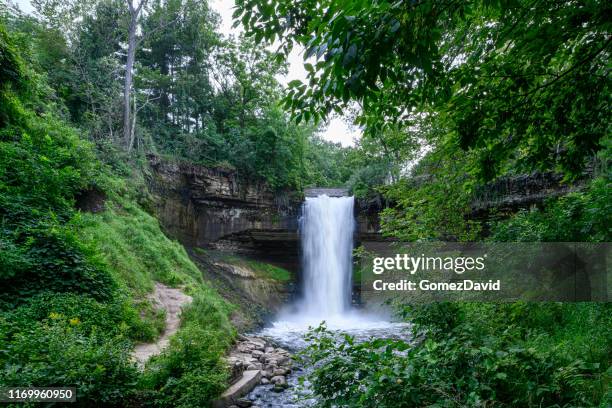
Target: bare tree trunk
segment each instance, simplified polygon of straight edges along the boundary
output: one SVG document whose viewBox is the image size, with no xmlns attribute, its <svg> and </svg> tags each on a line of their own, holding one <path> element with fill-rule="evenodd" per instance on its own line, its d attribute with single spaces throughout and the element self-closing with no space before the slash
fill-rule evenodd
<svg viewBox="0 0 612 408">
<path fill-rule="evenodd" d="M 135 122 L 132 119 L 131 104 L 131 100 L 133 76 L 133 70 L 137 45 L 136 33 L 137 29 L 139 15 L 146 0 L 140 0 L 135 8 L 132 0 L 126 0 L 128 5 L 130 17 L 130 22 L 128 32 L 128 45 L 126 65 L 124 89 L 124 140 L 128 152 L 130 152 L 133 145 L 133 139 Z"/>
<path fill-rule="evenodd" d="M 131 125 L 130 131 L 130 135 L 128 149 L 129 153 L 132 149 L 134 145 L 135 137 L 135 130 L 137 117 L 138 109 L 136 103 L 136 97 L 134 94 L 133 103 L 133 109 Z"/>
</svg>

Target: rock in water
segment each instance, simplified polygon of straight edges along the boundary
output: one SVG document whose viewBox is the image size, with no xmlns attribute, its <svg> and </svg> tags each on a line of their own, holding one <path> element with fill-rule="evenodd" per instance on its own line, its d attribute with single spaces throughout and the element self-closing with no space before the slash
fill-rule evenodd
<svg viewBox="0 0 612 408">
<path fill-rule="evenodd" d="M 237 400 L 236 403 L 240 408 L 248 408 L 252 406 L 254 404 L 249 399 L 243 398 L 241 398 Z"/>
</svg>

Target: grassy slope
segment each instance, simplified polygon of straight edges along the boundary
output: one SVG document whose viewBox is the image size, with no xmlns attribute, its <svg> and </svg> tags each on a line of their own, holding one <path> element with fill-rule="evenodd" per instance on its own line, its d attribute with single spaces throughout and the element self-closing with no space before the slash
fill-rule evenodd
<svg viewBox="0 0 612 408">
<path fill-rule="evenodd" d="M 101 213 L 83 215 L 83 239 L 93 245 L 120 284 L 130 295 L 139 309 L 141 317 L 154 326 L 161 318 L 152 312 L 145 295 L 151 292 L 155 281 L 181 288 L 194 298 L 194 302 L 183 312 L 181 328 L 171 341 L 170 347 L 148 364 L 138 386 L 140 392 L 164 406 L 181 405 L 176 401 L 183 401 L 187 404 L 205 404 L 225 387 L 227 372 L 221 359 L 236 334 L 229 317 L 234 308 L 203 280 L 202 273 L 191 260 L 182 246 L 164 235 L 156 218 L 145 212 L 133 201 L 126 198 L 116 197 L 106 204 L 107 210 Z"/>
<path fill-rule="evenodd" d="M 214 311 L 215 321 L 207 321 L 208 327 L 218 332 L 221 337 L 232 337 L 234 330 L 230 323 L 229 316 L 234 307 L 226 301 L 207 283 L 203 280 L 202 273 L 192 261 L 181 244 L 166 237 L 160 228 L 158 220 L 140 208 L 135 202 L 125 199 L 118 200 L 107 204 L 107 210 L 99 214 L 84 214 L 83 239 L 91 243 L 112 271 L 117 281 L 126 288 L 136 300 L 140 300 L 153 290 L 154 282 L 157 281 L 173 287 L 180 287 L 188 294 L 196 298 L 209 311 Z M 184 315 L 197 319 L 191 312 Z"/>
</svg>

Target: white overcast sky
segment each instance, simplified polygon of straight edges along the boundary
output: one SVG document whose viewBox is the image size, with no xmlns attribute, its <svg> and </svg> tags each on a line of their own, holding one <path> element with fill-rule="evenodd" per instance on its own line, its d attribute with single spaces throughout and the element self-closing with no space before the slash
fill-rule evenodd
<svg viewBox="0 0 612 408">
<path fill-rule="evenodd" d="M 360 137 L 361 133 L 359 129 L 349 125 L 341 118 L 332 118 L 322 131 L 321 136 L 327 140 L 340 143 L 344 146 L 349 146 L 354 145 L 354 141 Z M 232 17 L 234 4 L 234 0 L 209 0 L 209 4 L 219 13 L 222 19 L 220 30 L 224 35 L 237 34 L 241 31 L 240 27 L 232 28 Z M 303 67 L 303 54 L 302 50 L 294 49 L 290 55 L 288 61 L 288 74 L 284 77 L 279 79 L 282 83 L 286 84 L 290 81 L 296 79 L 305 79 L 305 71 Z M 29 0 L 12 0 L 18 4 L 21 10 L 30 14 L 33 10 Z"/>
</svg>

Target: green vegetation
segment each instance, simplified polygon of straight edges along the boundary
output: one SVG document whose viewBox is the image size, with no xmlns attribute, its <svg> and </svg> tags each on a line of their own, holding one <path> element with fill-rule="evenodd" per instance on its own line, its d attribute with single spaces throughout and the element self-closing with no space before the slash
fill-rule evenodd
<svg viewBox="0 0 612 408">
<path fill-rule="evenodd" d="M 310 378 L 321 406 L 375 407 L 471 406 L 605 406 L 610 397 L 608 387 L 609 375 L 602 366 L 610 366 L 609 344 L 612 339 L 609 331 L 600 329 L 612 323 L 610 305 L 582 304 L 451 304 L 438 303 L 425 306 L 404 308 L 403 313 L 415 326 L 415 333 L 422 336 L 420 343 L 414 346 L 403 341 L 377 339 L 357 344 L 351 336 L 335 336 L 321 327 L 309 333 L 313 342 L 305 353 L 312 363 L 319 363 Z"/>
<path fill-rule="evenodd" d="M 54 96 L 41 74 L 16 50 L 22 34 L 11 36 L 0 23 L 0 53 L 3 59 L 0 89 L 0 281 L 0 383 L 13 386 L 76 386 L 78 406 L 124 406 L 130 404 L 164 406 L 206 405 L 226 385 L 227 373 L 221 358 L 233 340 L 234 332 L 228 317 L 233 308 L 203 281 L 202 275 L 179 244 L 168 239 L 161 231 L 157 221 L 137 204 L 145 185 L 127 181 L 120 176 L 125 169 L 113 169 L 97 159 L 95 146 L 80 137 L 78 130 L 63 120 L 63 106 Z M 170 347 L 141 372 L 130 356 L 135 342 L 154 340 L 164 327 L 164 314 L 155 310 L 145 296 L 153 289 L 154 280 L 181 287 L 195 299 L 184 313 L 184 323 Z M 104 212 L 86 215 L 74 209 L 77 195 L 93 189 L 104 191 Z M 23 53 L 29 58 L 33 49 L 25 47 Z"/>
<path fill-rule="evenodd" d="M 119 102 L 125 84 L 116 74 L 125 70 L 124 45 L 129 23 L 129 13 L 125 2 L 113 0 L 94 0 L 85 8 L 78 2 L 41 0 L 34 3 L 41 18 L 37 19 L 6 10 L 8 24 L 17 35 L 20 46 L 28 50 L 28 62 L 44 76 L 58 104 L 63 105 L 62 114 L 92 140 L 104 153 L 100 158 L 109 163 L 109 147 L 127 150 L 132 157 L 152 153 L 168 158 L 235 170 L 240 179 L 252 181 L 265 180 L 274 190 L 300 189 L 312 185 L 336 186 L 346 184 L 355 166 L 343 159 L 354 150 L 320 140 L 315 125 L 293 123 L 280 105 L 283 88 L 276 78 L 286 71 L 286 65 L 278 55 L 242 36 L 226 38 L 218 32 L 219 18 L 206 1 L 178 0 L 146 2 L 138 20 L 141 31 L 136 47 L 130 123 L 133 133 L 126 142 L 122 134 L 125 118 Z"/>
<path fill-rule="evenodd" d="M 117 280 L 124 282 L 130 290 L 137 294 L 142 295 L 152 292 L 155 281 L 171 286 L 185 286 L 189 292 L 196 285 L 201 284 L 201 273 L 189 258 L 184 248 L 161 233 L 158 221 L 139 207 L 134 201 L 123 199 L 116 204 L 107 202 L 105 211 L 99 214 L 85 214 L 81 216 L 83 225 L 81 238 L 87 242 L 97 247 L 101 256 L 117 275 Z"/>
<path fill-rule="evenodd" d="M 181 330 L 171 339 L 170 346 L 159 355 L 154 357 L 148 362 L 139 384 L 142 400 L 151 406 L 168 406 L 183 407 L 206 406 L 226 388 L 229 374 L 222 358 L 233 341 L 236 331 L 229 321 L 228 316 L 232 309 L 214 290 L 204 287 L 193 294 L 193 303 L 183 312 Z"/>
<path fill-rule="evenodd" d="M 285 269 L 266 263 L 250 260 L 246 262 L 250 269 L 254 270 L 258 275 L 264 278 L 269 279 L 275 280 L 281 282 L 287 282 L 292 280 L 291 273 Z"/>
<path fill-rule="evenodd" d="M 288 282 L 292 280 L 292 273 L 283 268 L 267 263 L 234 255 L 222 254 L 216 254 L 220 259 L 233 265 L 246 267 L 255 273 L 259 277 L 265 279 L 269 279 L 281 282 Z"/>
<path fill-rule="evenodd" d="M 493 224 L 492 234 L 489 239 L 499 242 L 514 241 L 531 242 L 609 242 L 612 236 L 612 190 L 609 182 L 604 176 L 591 181 L 583 191 L 569 194 L 555 199 L 549 199 L 541 211 L 521 211 L 508 220 L 500 221 Z"/>
<path fill-rule="evenodd" d="M 605 242 L 611 241 L 610 105 L 611 3 L 602 0 L 557 2 L 425 0 L 421 1 L 236 0 L 235 16 L 245 35 L 225 37 L 218 32 L 219 18 L 204 0 L 143 0 L 137 13 L 120 0 L 65 1 L 36 0 L 36 16 L 26 16 L 5 3 L 0 4 L 0 384 L 20 386 L 78 386 L 77 406 L 205 407 L 226 385 L 229 374 L 221 359 L 236 335 L 229 316 L 236 310 L 207 283 L 182 246 L 166 237 L 154 215 L 146 185 L 147 155 L 229 169 L 242 181 L 266 182 L 274 191 L 299 190 L 309 186 L 348 186 L 356 196 L 388 203 L 381 215 L 382 233 L 404 241 L 572 241 Z M 316 365 L 310 379 L 322 406 L 380 407 L 461 406 L 609 406 L 612 332 L 610 304 L 501 304 L 457 303 L 419 306 L 397 305 L 398 316 L 414 324 L 416 344 L 380 339 L 358 344 L 351 337 L 315 330 L 305 356 Z M 490 209 L 489 216 L 475 220 L 473 203 L 490 183 L 536 172 L 553 174 L 574 191 L 527 210 Z M 147 298 L 157 281 L 182 289 L 195 299 L 182 315 L 182 326 L 162 354 L 151 359 L 141 371 L 130 358 L 135 343 L 154 340 L 163 329 L 164 317 Z M 354 149 L 321 140 L 318 123 L 337 113 L 349 114 L 365 133 Z M 277 78 L 285 72 L 286 58 L 296 45 L 305 48 L 306 82 L 294 80 L 284 90 Z M 249 267 L 261 278 L 285 282 L 291 279 L 288 270 L 236 257 L 228 260 Z M 100 192 L 95 214 L 77 209 L 88 192 Z"/>
<path fill-rule="evenodd" d="M 469 174 L 485 181 L 509 172 L 525 172 L 537 169 L 563 172 L 569 180 L 581 174 L 608 134 L 610 80 L 607 70 L 609 59 L 610 5 L 606 1 L 543 3 L 528 1 L 471 2 L 432 0 L 416 2 L 396 1 L 360 2 L 321 0 L 238 0 L 235 15 L 256 40 L 279 43 L 286 56 L 297 43 L 305 48 L 306 81 L 295 80 L 290 84 L 285 103 L 299 121 L 315 120 L 359 106 L 356 119 L 387 159 L 409 159 L 415 145 L 452 146 L 469 151 L 475 163 Z"/>
</svg>

